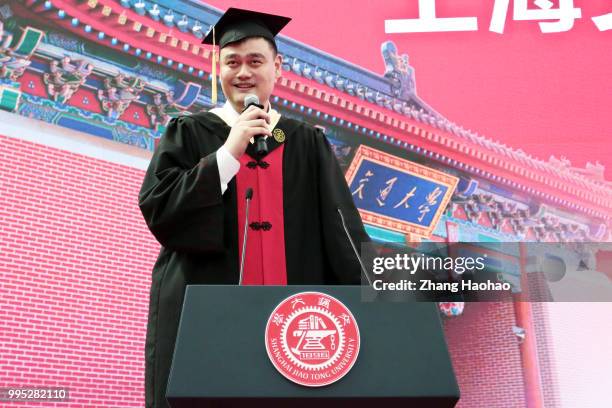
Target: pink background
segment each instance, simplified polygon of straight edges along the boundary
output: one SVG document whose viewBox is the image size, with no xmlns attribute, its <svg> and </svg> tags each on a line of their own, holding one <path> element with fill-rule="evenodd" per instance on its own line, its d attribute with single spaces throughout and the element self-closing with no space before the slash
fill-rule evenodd
<svg viewBox="0 0 612 408">
<path fill-rule="evenodd" d="M 590 18 L 612 12 L 612 0 L 574 0 L 574 7 L 582 8 L 582 16 L 569 32 L 545 34 L 541 32 L 537 21 L 513 21 L 511 0 L 503 35 L 488 31 L 495 1 L 459 0 L 436 0 L 437 17 L 478 17 L 478 32 L 384 34 L 384 19 L 418 18 L 418 0 L 389 0 L 381 1 L 359 0 L 308 1 L 298 0 L 208 0 L 204 2 L 224 10 L 231 6 L 285 15 L 293 18 L 282 34 L 381 74 L 385 71 L 380 51 L 380 44 L 388 40 L 395 42 L 400 53 L 407 53 L 416 72 L 417 90 L 419 96 L 438 112 L 462 126 L 546 160 L 552 155 L 568 157 L 574 166 L 583 167 L 587 161 L 598 161 L 606 166 L 606 178 L 612 181 L 611 133 L 608 125 L 612 103 L 612 82 L 610 78 L 612 55 L 609 51 L 612 30 L 599 32 Z"/>
</svg>

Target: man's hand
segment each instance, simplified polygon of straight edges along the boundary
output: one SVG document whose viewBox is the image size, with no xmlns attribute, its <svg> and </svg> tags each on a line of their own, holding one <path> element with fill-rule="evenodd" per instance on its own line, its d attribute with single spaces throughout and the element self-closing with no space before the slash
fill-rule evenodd
<svg viewBox="0 0 612 408">
<path fill-rule="evenodd" d="M 232 128 L 228 137 L 224 145 L 229 152 L 238 160 L 244 153 L 252 137 L 259 135 L 273 136 L 267 126 L 270 122 L 270 117 L 265 111 L 252 105 L 241 114 L 235 124 Z"/>
</svg>

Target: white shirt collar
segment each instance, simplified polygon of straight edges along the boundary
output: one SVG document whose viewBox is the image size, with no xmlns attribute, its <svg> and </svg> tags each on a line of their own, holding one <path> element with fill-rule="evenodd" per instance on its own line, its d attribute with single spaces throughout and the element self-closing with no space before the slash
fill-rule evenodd
<svg viewBox="0 0 612 408">
<path fill-rule="evenodd" d="M 227 119 L 230 124 L 230 126 L 233 126 L 237 120 L 240 114 L 240 113 L 236 112 L 231 103 L 230 103 L 228 99 L 223 106 L 222 108 L 224 111 Z"/>
</svg>

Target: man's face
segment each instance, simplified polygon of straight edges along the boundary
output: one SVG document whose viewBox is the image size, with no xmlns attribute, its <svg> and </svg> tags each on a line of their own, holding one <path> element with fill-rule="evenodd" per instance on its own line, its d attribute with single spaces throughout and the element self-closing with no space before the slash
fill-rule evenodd
<svg viewBox="0 0 612 408">
<path fill-rule="evenodd" d="M 257 95 L 261 104 L 267 109 L 269 97 L 272 93 L 276 79 L 280 77 L 282 60 L 281 55 L 276 55 L 268 42 L 262 38 L 250 38 L 235 44 L 229 44 L 220 51 L 220 76 L 223 93 L 238 113 L 244 109 L 244 99 L 246 95 L 253 94 Z"/>
</svg>

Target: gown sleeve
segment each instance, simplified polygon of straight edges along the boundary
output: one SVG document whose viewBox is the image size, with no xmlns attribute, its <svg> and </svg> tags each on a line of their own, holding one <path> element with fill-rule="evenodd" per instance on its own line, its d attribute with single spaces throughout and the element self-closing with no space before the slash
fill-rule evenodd
<svg viewBox="0 0 612 408">
<path fill-rule="evenodd" d="M 192 252 L 223 252 L 223 223 L 224 211 L 218 166 L 216 160 L 216 146 L 210 146 L 210 150 L 201 148 L 196 137 L 201 140 L 216 139 L 210 135 L 200 134 L 207 130 L 199 125 L 196 129 L 195 121 L 187 116 L 172 119 L 153 156 L 145 176 L 139 195 L 139 207 L 150 230 L 163 247 L 177 251 Z"/>
<path fill-rule="evenodd" d="M 318 153 L 319 200 L 325 252 L 334 274 L 334 282 L 342 284 L 360 284 L 362 275 L 361 268 L 343 226 L 338 209 L 341 210 L 347 229 L 361 257 L 361 244 L 370 240 L 366 232 L 341 169 L 328 141 L 323 132 L 317 129 L 316 141 Z"/>
</svg>

